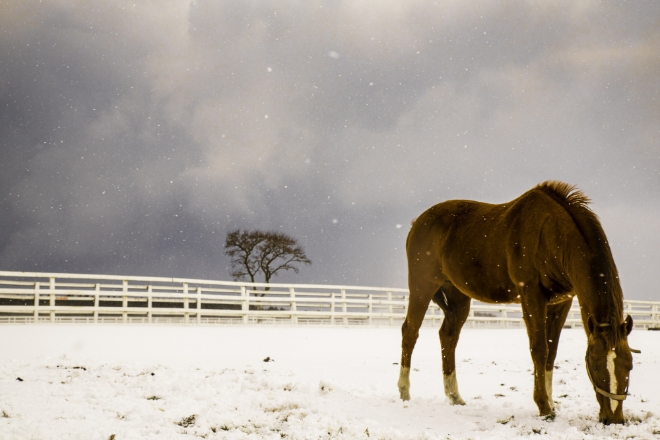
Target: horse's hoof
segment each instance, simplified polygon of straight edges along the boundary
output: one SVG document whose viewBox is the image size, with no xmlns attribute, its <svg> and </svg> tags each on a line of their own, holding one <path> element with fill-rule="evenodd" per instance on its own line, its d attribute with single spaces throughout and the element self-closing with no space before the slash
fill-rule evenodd
<svg viewBox="0 0 660 440">
<path fill-rule="evenodd" d="M 450 404 L 453 405 L 466 405 L 465 401 L 462 399 L 460 395 L 451 393 L 453 394 L 445 394 L 448 399 Z"/>
<path fill-rule="evenodd" d="M 409 401 L 410 399 L 410 394 L 408 390 L 404 390 L 400 389 L 400 397 L 402 401 Z"/>
<path fill-rule="evenodd" d="M 543 409 L 539 408 L 539 415 L 546 420 L 553 420 L 556 416 L 554 409 L 553 409 L 548 406 L 547 408 L 543 408 Z"/>
<path fill-rule="evenodd" d="M 462 405 L 462 406 L 466 405 L 465 401 L 459 396 L 460 397 L 452 397 L 449 399 L 451 405 Z"/>
<path fill-rule="evenodd" d="M 544 420 L 549 421 L 553 421 L 556 417 L 556 413 L 553 411 L 550 412 L 550 413 L 544 416 L 543 415 Z"/>
<path fill-rule="evenodd" d="M 542 400 L 540 399 L 536 401 L 537 406 L 539 410 L 539 415 L 542 417 L 546 417 L 550 416 L 554 414 L 554 409 L 551 402 L 548 400 Z"/>
</svg>

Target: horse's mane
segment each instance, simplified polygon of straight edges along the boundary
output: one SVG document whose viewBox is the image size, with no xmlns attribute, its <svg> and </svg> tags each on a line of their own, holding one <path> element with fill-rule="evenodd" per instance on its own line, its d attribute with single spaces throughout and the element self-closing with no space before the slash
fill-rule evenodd
<svg viewBox="0 0 660 440">
<path fill-rule="evenodd" d="M 597 216 L 588 205 L 592 202 L 584 193 L 575 186 L 560 181 L 552 180 L 541 183 L 535 188 L 549 195 L 561 205 L 569 214 L 595 256 L 604 260 L 604 279 L 607 283 L 609 296 L 607 318 L 613 330 L 614 342 L 619 341 L 619 326 L 623 321 L 623 296 L 618 277 L 618 272 L 605 233 Z"/>
<path fill-rule="evenodd" d="M 574 205 L 579 206 L 581 210 L 586 210 L 588 214 L 592 216 L 597 223 L 599 223 L 597 217 L 589 207 L 591 200 L 580 190 L 574 185 L 555 180 L 551 180 L 538 184 L 536 188 L 543 190 L 547 192 L 552 192 L 568 205 Z"/>
</svg>

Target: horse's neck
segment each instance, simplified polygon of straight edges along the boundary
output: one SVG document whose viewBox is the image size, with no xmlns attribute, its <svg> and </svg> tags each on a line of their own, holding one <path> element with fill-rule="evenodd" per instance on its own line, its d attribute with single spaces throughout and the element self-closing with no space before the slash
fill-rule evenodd
<svg viewBox="0 0 660 440">
<path fill-rule="evenodd" d="M 594 258 L 589 261 L 584 258 L 577 258 L 569 272 L 574 289 L 579 301 L 584 321 L 592 314 L 598 323 L 611 323 L 611 321 L 622 321 L 622 301 L 621 290 L 616 270 L 605 258 Z"/>
</svg>

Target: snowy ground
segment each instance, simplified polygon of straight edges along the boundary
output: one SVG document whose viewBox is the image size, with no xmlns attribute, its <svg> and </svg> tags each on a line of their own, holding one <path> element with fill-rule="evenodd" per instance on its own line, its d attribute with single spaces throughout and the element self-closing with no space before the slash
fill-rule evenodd
<svg viewBox="0 0 660 440">
<path fill-rule="evenodd" d="M 245 439 L 249 438 L 292 439 L 355 438 L 360 439 L 535 438 L 571 439 L 594 438 L 660 438 L 660 332 L 636 331 L 630 336 L 630 345 L 643 351 L 635 357 L 628 400 L 624 403 L 627 425 L 605 427 L 597 422 L 597 404 L 583 365 L 586 340 L 582 330 L 565 330 L 560 344 L 554 388 L 558 409 L 555 421 L 539 419 L 531 395 L 531 364 L 524 330 L 464 330 L 457 351 L 459 387 L 468 405 L 461 407 L 449 406 L 443 395 L 437 329 L 422 329 L 413 358 L 411 402 L 399 402 L 397 387 L 400 335 L 396 328 L 341 328 L 249 326 L 181 326 L 59 325 L 5 325 L 0 327 L 0 439 Z"/>
</svg>

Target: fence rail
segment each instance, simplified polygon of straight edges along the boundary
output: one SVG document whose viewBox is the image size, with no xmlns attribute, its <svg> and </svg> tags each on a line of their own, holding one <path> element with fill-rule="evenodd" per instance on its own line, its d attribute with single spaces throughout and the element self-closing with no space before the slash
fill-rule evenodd
<svg viewBox="0 0 660 440">
<path fill-rule="evenodd" d="M 194 324 L 246 324 L 255 323 L 313 325 L 370 325 L 386 326 L 401 325 L 406 313 L 408 290 L 397 288 L 292 284 L 269 284 L 169 278 L 0 271 L 0 323 L 171 323 Z M 524 327 L 520 304 L 485 304 L 473 300 L 467 327 Z M 660 328 L 660 302 L 624 300 L 625 313 L 632 316 L 637 328 Z M 442 310 L 432 302 L 425 317 L 425 325 L 439 326 L 443 318 Z M 571 327 L 582 326 L 579 306 L 575 301 L 565 324 Z"/>
</svg>

